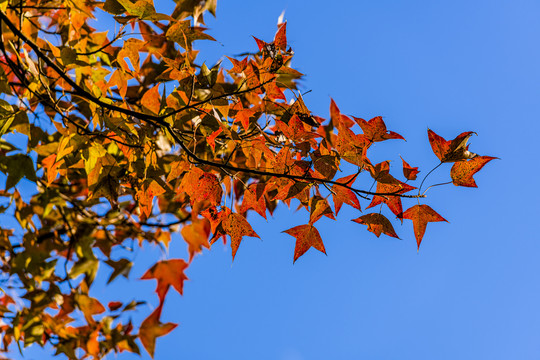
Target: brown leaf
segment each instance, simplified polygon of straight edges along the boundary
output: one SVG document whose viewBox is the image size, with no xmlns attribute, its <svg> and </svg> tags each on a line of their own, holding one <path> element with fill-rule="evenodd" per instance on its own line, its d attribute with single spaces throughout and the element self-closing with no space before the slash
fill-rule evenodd
<svg viewBox="0 0 540 360">
<path fill-rule="evenodd" d="M 51 185 L 51 184 L 56 178 L 58 174 L 58 169 L 59 165 L 63 162 L 56 162 L 56 159 L 57 155 L 55 154 L 51 154 L 51 155 L 42 160 L 42 165 L 45 170 L 46 170 L 47 178 L 47 185 Z"/>
<path fill-rule="evenodd" d="M 105 311 L 105 307 L 96 299 L 84 294 L 76 294 L 75 301 L 81 311 L 88 322 L 92 322 L 92 316 L 103 313 Z"/>
<path fill-rule="evenodd" d="M 374 233 L 378 238 L 383 233 L 387 235 L 392 237 L 399 238 L 396 233 L 391 223 L 384 215 L 376 213 L 369 213 L 351 221 L 361 224 L 368 225 L 368 231 Z"/>
<path fill-rule="evenodd" d="M 230 73 L 233 73 L 240 74 L 244 71 L 247 65 L 247 62 L 248 58 L 246 57 L 242 60 L 240 61 L 230 57 L 226 56 L 231 62 L 233 64 L 233 68 L 227 71 Z"/>
<path fill-rule="evenodd" d="M 266 84 L 264 86 L 265 91 L 267 96 L 272 100 L 286 100 L 286 97 L 283 92 L 276 83 L 276 82 L 273 81 Z"/>
<path fill-rule="evenodd" d="M 129 73 L 131 72 L 130 66 L 126 63 L 125 59 L 126 57 L 130 60 L 131 64 L 137 74 L 140 69 L 140 61 L 139 50 L 144 46 L 144 42 L 138 39 L 130 38 L 125 41 L 122 50 L 118 51 L 117 60 L 120 65 L 121 65 L 122 69 Z"/>
<path fill-rule="evenodd" d="M 404 219 L 408 219 L 413 221 L 413 226 L 418 248 L 419 249 L 420 244 L 424 235 L 426 228 L 428 222 L 434 222 L 447 221 L 430 207 L 427 205 L 416 205 L 406 210 L 403 216 Z"/>
</svg>

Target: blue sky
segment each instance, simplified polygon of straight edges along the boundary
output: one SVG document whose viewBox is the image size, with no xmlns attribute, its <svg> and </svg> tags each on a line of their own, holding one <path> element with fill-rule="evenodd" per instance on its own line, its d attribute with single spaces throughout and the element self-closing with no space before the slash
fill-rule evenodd
<svg viewBox="0 0 540 360">
<path fill-rule="evenodd" d="M 275 33 L 277 18 L 284 9 L 289 42 L 295 52 L 294 67 L 306 74 L 302 90 L 312 90 L 304 99 L 313 112 L 327 118 L 330 98 L 334 98 L 343 113 L 365 118 L 382 115 L 389 129 L 404 135 L 408 142 L 394 140 L 377 145 L 371 152 L 372 161 L 393 160 L 392 169 L 400 171 L 400 155 L 424 174 L 438 163 L 428 143 L 427 127 L 449 140 L 464 131 L 476 131 L 479 136 L 471 138 L 471 152 L 502 158 L 491 162 L 475 176 L 479 189 L 460 188 L 450 185 L 429 190 L 427 203 L 451 223 L 430 223 L 418 254 L 410 221 L 394 225 L 402 241 L 384 236 L 377 238 L 351 219 L 362 215 L 345 206 L 336 221 L 324 219 L 317 222 L 328 256 L 311 249 L 293 265 L 294 238 L 280 232 L 308 221 L 307 213 L 280 208 L 268 222 L 256 214 L 251 217 L 253 227 L 263 240 L 245 237 L 232 266 L 230 248 L 218 244 L 195 259 L 189 269 L 183 297 L 169 294 L 162 320 L 181 324 L 173 333 L 157 340 L 156 359 L 314 360 L 323 359 L 540 359 L 540 244 L 535 225 L 539 212 L 537 132 L 540 112 L 540 21 L 540 2 L 531 0 L 493 1 L 283 1 L 267 1 L 219 1 L 216 21 L 207 16 L 207 25 L 219 43 L 199 42 L 200 59 L 212 64 L 225 54 L 229 56 L 257 49 L 251 35 L 270 41 Z M 111 291 L 136 296 L 144 291 L 152 292 L 156 283 L 149 281 L 127 282 L 119 278 Z M 139 277 L 160 252 L 153 248 L 139 252 L 133 278 Z M 171 245 L 169 257 L 186 257 L 185 245 L 178 237 Z M 429 184 L 448 181 L 450 165 L 430 177 Z M 46 359 L 40 351 L 30 350 L 25 359 Z M 95 296 L 110 297 L 111 289 L 96 290 Z M 116 357 L 123 360 L 138 358 L 126 353 Z M 133 315 L 140 320 L 150 312 Z"/>
</svg>

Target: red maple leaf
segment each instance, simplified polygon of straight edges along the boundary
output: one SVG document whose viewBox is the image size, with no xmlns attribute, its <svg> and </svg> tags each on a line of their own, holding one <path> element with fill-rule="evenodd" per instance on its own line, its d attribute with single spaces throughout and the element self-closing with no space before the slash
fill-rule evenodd
<svg viewBox="0 0 540 360">
<path fill-rule="evenodd" d="M 273 44 L 279 49 L 285 51 L 287 45 L 286 30 L 286 22 L 285 22 L 278 26 L 279 27 L 274 38 Z"/>
<path fill-rule="evenodd" d="M 428 135 L 430 144 L 435 155 L 443 162 L 452 162 L 470 159 L 478 155 L 468 151 L 467 140 L 475 133 L 470 131 L 462 133 L 452 140 L 447 141 L 428 128 Z"/>
<path fill-rule="evenodd" d="M 383 141 L 390 139 L 399 139 L 406 140 L 400 135 L 392 131 L 388 131 L 384 122 L 381 116 L 377 116 L 367 121 L 361 118 L 353 117 L 358 124 L 362 129 L 366 137 L 373 142 Z"/>
<path fill-rule="evenodd" d="M 290 229 L 282 231 L 296 238 L 296 243 L 295 247 L 293 263 L 301 256 L 304 254 L 312 247 L 326 254 L 323 242 L 318 231 L 314 226 L 310 224 L 300 225 Z"/>
<path fill-rule="evenodd" d="M 351 221 L 368 226 L 368 231 L 373 232 L 378 238 L 383 233 L 387 235 L 392 237 L 399 238 L 396 233 L 391 223 L 384 215 L 376 213 L 369 213 Z"/>
<path fill-rule="evenodd" d="M 412 167 L 401 157 L 403 164 L 403 173 L 406 179 L 411 180 L 416 180 L 417 176 L 417 175 L 420 171 L 419 172 L 418 167 Z"/>
<path fill-rule="evenodd" d="M 332 196 L 334 204 L 335 210 L 335 214 L 337 215 L 342 207 L 343 203 L 347 204 L 359 210 L 361 210 L 359 201 L 356 195 L 351 190 L 339 185 L 333 185 L 332 188 Z M 354 179 L 357 175 L 353 174 L 336 180 L 339 183 L 345 184 L 351 186 L 354 181 Z"/>
<path fill-rule="evenodd" d="M 212 242 L 216 240 L 216 235 L 219 236 L 224 233 L 229 235 L 231 238 L 231 243 L 232 255 L 233 261 L 243 237 L 247 236 L 260 238 L 252 228 L 244 216 L 236 213 L 231 213 L 226 219 L 222 221 L 221 226 L 216 229 L 216 233 Z"/>
<path fill-rule="evenodd" d="M 418 250 L 426 229 L 426 227 L 428 222 L 434 222 L 447 221 L 430 207 L 427 205 L 416 205 L 404 211 L 403 218 L 408 219 L 413 221 L 414 232 L 417 243 Z"/>
<path fill-rule="evenodd" d="M 455 186 L 473 187 L 477 187 L 477 186 L 473 178 L 473 175 L 480 170 L 490 161 L 499 158 L 487 156 L 478 156 L 470 160 L 457 162 L 452 166 L 451 173 L 451 177 L 453 182 Z"/>
<path fill-rule="evenodd" d="M 371 203 L 367 208 L 373 207 L 382 203 L 385 203 L 389 208 L 398 218 L 403 219 L 403 212 L 401 198 L 394 195 L 401 195 L 416 188 L 398 180 L 394 178 L 394 183 L 389 183 L 377 182 L 377 186 L 376 191 L 378 193 L 389 194 L 391 195 L 378 195 L 374 196 Z M 390 178 L 391 176 L 389 173 L 388 175 Z"/>
<path fill-rule="evenodd" d="M 231 62 L 233 64 L 233 68 L 227 71 L 230 73 L 235 73 L 240 74 L 246 69 L 248 61 L 248 58 L 246 57 L 240 61 L 233 58 L 227 56 L 227 57 Z"/>
<path fill-rule="evenodd" d="M 399 184 L 399 181 L 389 174 L 390 168 L 390 161 L 386 160 L 373 166 L 368 164 L 368 169 L 372 177 L 378 182 L 388 184 Z"/>
<path fill-rule="evenodd" d="M 331 219 L 335 220 L 333 213 L 326 199 L 319 196 L 315 196 L 310 199 L 310 219 L 309 223 L 312 224 L 319 220 L 323 215 L 328 217 Z"/>
</svg>

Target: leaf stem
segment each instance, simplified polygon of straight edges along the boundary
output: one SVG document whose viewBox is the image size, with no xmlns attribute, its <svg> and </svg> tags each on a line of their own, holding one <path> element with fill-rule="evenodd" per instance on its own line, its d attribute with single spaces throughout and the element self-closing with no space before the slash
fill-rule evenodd
<svg viewBox="0 0 540 360">
<path fill-rule="evenodd" d="M 431 188 L 437 186 L 445 185 L 450 184 L 453 182 L 451 181 L 447 182 L 446 182 L 432 185 L 427 188 L 422 194 L 422 195 L 426 195 L 424 194 Z"/>
<path fill-rule="evenodd" d="M 425 177 L 423 179 L 419 187 L 418 191 L 418 195 L 422 194 L 421 193 L 421 189 L 423 184 L 429 175 L 433 172 L 444 163 L 442 162 L 440 162 L 440 163 L 427 173 Z"/>
</svg>

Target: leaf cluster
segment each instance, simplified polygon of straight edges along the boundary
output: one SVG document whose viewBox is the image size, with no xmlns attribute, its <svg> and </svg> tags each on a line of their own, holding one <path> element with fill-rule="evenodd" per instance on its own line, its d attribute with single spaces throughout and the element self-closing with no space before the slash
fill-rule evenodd
<svg viewBox="0 0 540 360">
<path fill-rule="evenodd" d="M 219 240 L 229 240 L 234 260 L 245 237 L 259 237 L 248 220 L 251 213 L 266 218 L 280 203 L 307 210 L 308 222 L 283 231 L 296 239 L 293 262 L 313 247 L 325 254 L 325 246 L 315 224 L 324 217 L 335 220 L 344 203 L 360 212 L 362 200 L 368 202 L 364 209 L 379 208 L 354 220 L 376 235 L 398 236 L 389 218 L 412 220 L 418 248 L 426 231 L 426 223 L 445 220 L 427 205 L 421 204 L 423 179 L 416 193 L 412 193 L 419 170 L 402 159 L 402 174 L 390 174 L 390 160 L 374 164 L 370 159 L 374 143 L 404 140 L 401 135 L 389 130 L 380 115 L 369 120 L 342 114 L 332 99 L 329 120 L 311 114 L 297 86 L 303 75 L 291 66 L 294 53 L 287 43 L 287 23 L 280 23 L 271 43 L 255 38 L 255 53 L 211 66 L 198 62 L 194 41 L 215 41 L 203 26 L 205 11 L 215 15 L 216 1 L 178 0 L 172 14 L 157 14 L 152 0 L 65 1 L 3 0 L 0 4 L 0 141 L 0 170 L 7 180 L 1 189 L 2 211 L 17 221 L 17 229 L 0 226 L 0 266 L 2 273 L 0 301 L 2 345 L 5 352 L 13 345 L 47 344 L 70 359 L 101 358 L 112 352 L 139 352 L 139 342 L 153 356 L 156 338 L 170 333 L 177 325 L 161 322 L 163 305 L 171 287 L 182 295 L 188 265 L 203 251 Z M 92 295 L 94 280 L 104 266 L 110 273 L 107 284 L 130 277 L 135 248 L 156 245 L 166 249 L 176 232 L 185 240 L 189 258 L 157 261 L 140 279 L 157 281 L 158 305 L 141 324 L 133 324 L 128 314 L 145 303 L 138 300 L 103 303 Z M 450 175 L 455 186 L 477 186 L 472 176 L 493 158 L 470 153 L 466 144 L 473 132 L 467 132 L 448 142 L 429 129 L 429 142 L 441 163 L 454 162 Z M 90 20 L 110 15 L 121 28 L 114 35 L 90 27 Z M 21 195 L 21 183 L 30 182 L 35 192 Z M 417 199 L 418 204 L 404 210 L 402 199 Z M 27 145 L 25 150 L 10 135 L 17 133 Z"/>
</svg>

